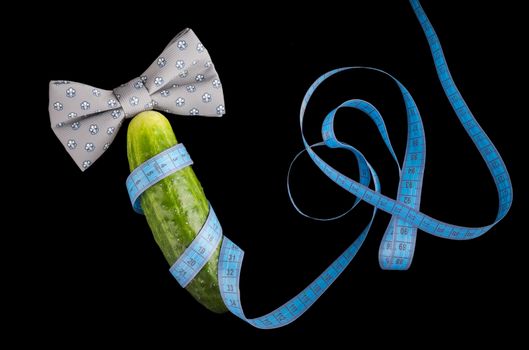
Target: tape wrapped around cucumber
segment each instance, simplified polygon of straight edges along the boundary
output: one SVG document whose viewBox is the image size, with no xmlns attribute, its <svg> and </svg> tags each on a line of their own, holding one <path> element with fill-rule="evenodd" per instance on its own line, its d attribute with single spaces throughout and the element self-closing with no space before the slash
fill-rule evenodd
<svg viewBox="0 0 529 350">
<path fill-rule="evenodd" d="M 209 205 L 202 187 L 191 166 L 186 166 L 155 183 L 143 192 L 141 196 L 141 207 L 156 241 L 168 262 L 172 266 L 196 237 L 206 221 L 209 211 Z M 162 114 L 152 111 L 139 113 L 129 124 L 127 135 L 127 154 L 131 171 L 155 156 L 177 145 L 177 140 L 169 122 Z M 209 260 L 192 281 L 186 286 L 186 290 L 198 301 L 211 311 L 219 313 L 227 311 L 219 292 L 218 279 L 218 263 L 219 245 Z"/>
</svg>

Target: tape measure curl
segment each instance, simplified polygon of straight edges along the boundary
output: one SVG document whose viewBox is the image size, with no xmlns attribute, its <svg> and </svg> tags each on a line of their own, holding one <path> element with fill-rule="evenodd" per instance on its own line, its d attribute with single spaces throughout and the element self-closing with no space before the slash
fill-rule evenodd
<svg viewBox="0 0 529 350">
<path fill-rule="evenodd" d="M 300 113 L 301 136 L 307 153 L 319 169 L 332 181 L 356 197 L 353 207 L 361 200 L 373 205 L 371 220 L 355 241 L 320 275 L 296 296 L 275 310 L 261 317 L 249 319 L 244 315 L 240 299 L 239 280 L 244 253 L 235 243 L 223 236 L 220 224 L 211 206 L 207 220 L 195 239 L 169 270 L 184 288 L 206 263 L 219 244 L 222 244 L 219 257 L 218 274 L 220 292 L 227 307 L 234 314 L 255 327 L 266 329 L 281 327 L 294 321 L 306 311 L 325 291 L 344 270 L 355 256 L 365 239 L 378 209 L 393 215 L 384 234 L 379 250 L 379 262 L 382 269 L 406 270 L 411 264 L 415 247 L 417 228 L 439 237 L 456 240 L 472 239 L 481 236 L 504 218 L 512 205 L 513 193 L 511 181 L 503 160 L 491 141 L 479 125 L 460 94 L 451 76 L 437 36 L 418 0 L 409 0 L 427 38 L 439 79 L 446 95 L 463 127 L 476 146 L 493 177 L 499 197 L 498 213 L 493 223 L 482 227 L 466 227 L 449 224 L 429 216 L 419 211 L 426 153 L 424 129 L 418 108 L 410 93 L 396 78 L 379 69 L 367 67 L 346 67 L 333 70 L 319 77 L 308 90 L 302 102 Z M 392 146 L 382 117 L 376 108 L 367 101 L 355 99 L 347 101 L 328 113 L 322 125 L 323 142 L 310 145 L 303 134 L 303 120 L 307 105 L 316 88 L 327 79 L 341 72 L 359 69 L 370 70 L 384 74 L 394 81 L 401 93 L 406 106 L 408 127 L 407 144 L 403 163 L 401 168 Z M 375 171 L 360 151 L 336 138 L 334 130 L 334 119 L 337 111 L 342 108 L 352 108 L 362 111 L 374 122 L 387 148 L 399 167 L 400 177 L 396 201 L 380 193 L 380 181 Z M 180 144 L 150 159 L 132 172 L 126 183 L 135 210 L 141 212 L 138 199 L 142 192 L 163 178 L 193 163 L 184 147 Z M 317 155 L 313 147 L 324 146 L 348 150 L 355 155 L 360 171 L 359 182 L 351 179 L 332 167 Z M 178 152 L 178 162 L 162 167 L 157 163 L 169 164 L 172 152 Z M 161 175 L 150 179 L 148 169 L 156 166 Z M 288 186 L 289 197 L 297 211 L 306 216 L 295 204 Z M 288 181 L 292 164 L 301 153 L 294 158 L 289 169 Z M 375 189 L 368 188 L 372 179 Z M 190 258 L 194 264 L 187 264 Z"/>
</svg>

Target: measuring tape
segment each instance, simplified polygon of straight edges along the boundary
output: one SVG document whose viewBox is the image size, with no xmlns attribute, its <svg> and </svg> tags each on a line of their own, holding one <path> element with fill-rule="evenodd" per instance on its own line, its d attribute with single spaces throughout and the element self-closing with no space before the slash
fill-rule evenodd
<svg viewBox="0 0 529 350">
<path fill-rule="evenodd" d="M 148 160 L 143 163 L 131 172 L 126 181 L 126 185 L 131 202 L 134 209 L 138 214 L 143 214 L 139 198 L 142 193 L 150 187 L 162 179 L 188 166 L 193 164 L 193 163 L 183 143 L 167 149 Z"/>
<path fill-rule="evenodd" d="M 505 217 L 512 203 L 513 192 L 509 174 L 500 155 L 470 111 L 453 81 L 437 36 L 418 0 L 409 0 L 427 38 L 437 72 L 444 91 L 458 118 L 483 158 L 494 180 L 499 197 L 499 209 L 493 224 L 481 227 L 462 227 L 443 222 L 419 211 L 426 153 L 424 129 L 418 108 L 408 90 L 395 78 L 382 70 L 366 67 L 346 67 L 333 70 L 319 77 L 308 90 L 303 99 L 300 112 L 301 134 L 305 149 L 295 157 L 289 168 L 288 181 L 292 165 L 303 152 L 307 152 L 318 168 L 332 181 L 356 197 L 353 208 L 362 200 L 372 205 L 373 209 L 371 220 L 356 240 L 320 275 L 300 293 L 275 310 L 261 317 L 249 319 L 244 315 L 240 298 L 239 282 L 244 251 L 222 234 L 222 230 L 213 210 L 210 206 L 208 218 L 197 236 L 170 270 L 182 287 L 186 286 L 206 263 L 222 240 L 218 266 L 219 287 L 224 303 L 231 312 L 255 327 L 265 329 L 277 328 L 293 322 L 306 311 L 329 287 L 351 262 L 365 240 L 378 209 L 393 215 L 384 234 L 379 250 L 380 268 L 394 270 L 406 270 L 411 266 L 418 229 L 439 237 L 456 240 L 472 239 L 481 236 Z M 390 141 L 384 121 L 377 109 L 367 101 L 355 99 L 347 101 L 328 113 L 322 125 L 323 142 L 310 145 L 303 135 L 304 114 L 309 101 L 317 87 L 328 78 L 341 72 L 358 69 L 371 70 L 385 74 L 394 81 L 400 90 L 406 106 L 408 129 L 407 143 L 404 161 L 401 168 Z M 375 171 L 360 151 L 336 138 L 334 130 L 334 119 L 337 111 L 342 108 L 352 108 L 364 112 L 375 124 L 382 138 L 399 169 L 400 176 L 397 200 L 381 195 L 379 179 Z M 184 147 L 180 144 L 163 152 L 144 163 L 132 172 L 126 182 L 135 211 L 142 212 L 138 199 L 142 192 L 163 178 L 193 163 Z M 355 154 L 360 173 L 359 181 L 352 180 L 329 165 L 314 152 L 313 148 L 324 145 L 330 148 L 342 148 Z M 288 194 L 296 210 L 308 218 L 296 205 L 288 186 Z M 374 189 L 369 187 L 372 180 Z M 317 220 L 331 220 L 346 214 L 334 218 Z"/>
</svg>

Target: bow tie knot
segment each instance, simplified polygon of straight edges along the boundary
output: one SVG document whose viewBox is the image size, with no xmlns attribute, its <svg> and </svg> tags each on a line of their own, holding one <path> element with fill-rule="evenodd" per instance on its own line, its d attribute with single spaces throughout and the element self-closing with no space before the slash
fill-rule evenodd
<svg viewBox="0 0 529 350">
<path fill-rule="evenodd" d="M 110 145 L 125 118 L 131 118 L 143 111 L 154 109 L 170 113 L 182 115 L 222 116 L 225 112 L 223 93 L 221 83 L 208 52 L 191 29 L 186 29 L 177 35 L 144 73 L 140 76 L 110 91 L 75 82 L 65 81 L 51 81 L 49 88 L 49 110 L 52 129 L 81 170 L 88 168 Z"/>
<path fill-rule="evenodd" d="M 154 102 L 149 92 L 146 87 L 144 81 L 147 79 L 135 78 L 128 83 L 124 84 L 113 90 L 114 95 L 119 102 L 122 109 L 123 109 L 125 118 L 132 118 L 140 112 L 153 109 Z"/>
</svg>

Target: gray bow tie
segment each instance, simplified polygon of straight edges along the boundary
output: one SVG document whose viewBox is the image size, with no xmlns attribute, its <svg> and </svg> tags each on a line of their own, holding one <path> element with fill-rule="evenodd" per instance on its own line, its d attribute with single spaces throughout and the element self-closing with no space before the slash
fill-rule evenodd
<svg viewBox="0 0 529 350">
<path fill-rule="evenodd" d="M 176 36 L 157 59 L 141 76 L 111 91 L 101 89 L 79 83 L 66 81 L 51 81 L 49 87 L 49 109 L 51 125 L 55 133 L 82 171 L 89 167 L 110 145 L 125 118 L 131 118 L 140 112 L 153 109 L 181 115 L 222 116 L 225 112 L 223 94 L 220 80 L 207 51 L 191 29 L 186 29 Z"/>
</svg>

